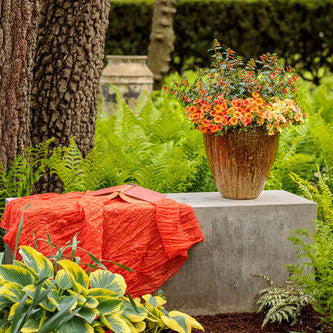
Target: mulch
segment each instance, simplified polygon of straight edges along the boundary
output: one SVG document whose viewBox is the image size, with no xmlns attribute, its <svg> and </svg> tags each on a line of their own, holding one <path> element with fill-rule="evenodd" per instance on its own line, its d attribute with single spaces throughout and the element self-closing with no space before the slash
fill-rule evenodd
<svg viewBox="0 0 333 333">
<path fill-rule="evenodd" d="M 277 332 L 281 333 L 286 332 L 296 332 L 317 333 L 318 331 L 324 333 L 329 333 L 333 332 L 327 325 L 320 320 L 319 314 L 314 311 L 311 306 L 307 306 L 302 310 L 299 322 L 292 326 L 285 322 L 279 323 L 267 323 L 264 328 L 261 328 L 264 318 L 264 314 L 260 313 L 225 313 L 214 315 L 204 315 L 194 316 L 204 327 L 206 333 L 237 332 L 257 333 L 258 332 Z M 193 332 L 197 333 L 201 332 L 198 330 L 193 330 Z"/>
</svg>

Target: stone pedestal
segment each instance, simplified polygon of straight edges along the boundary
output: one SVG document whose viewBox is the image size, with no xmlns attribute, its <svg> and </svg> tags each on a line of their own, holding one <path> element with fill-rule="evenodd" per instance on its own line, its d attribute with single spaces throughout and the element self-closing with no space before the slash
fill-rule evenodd
<svg viewBox="0 0 333 333">
<path fill-rule="evenodd" d="M 189 252 L 189 257 L 179 272 L 160 288 L 167 298 L 169 306 L 193 315 L 200 314 L 213 314 L 227 312 L 251 312 L 256 310 L 255 303 L 258 292 L 267 286 L 261 279 L 253 276 L 255 274 L 263 274 L 268 276 L 278 285 L 284 283 L 288 273 L 283 265 L 300 262 L 296 254 L 296 249 L 287 238 L 292 231 L 302 227 L 311 228 L 316 217 L 316 204 L 303 198 L 284 191 L 264 191 L 256 200 L 234 200 L 222 198 L 218 193 L 188 193 L 170 194 L 169 197 L 179 202 L 187 203 L 193 207 L 205 237 L 205 241 L 192 247 Z"/>
<path fill-rule="evenodd" d="M 146 91 L 148 94 L 152 92 L 153 86 L 153 75 L 146 64 L 147 56 L 106 56 L 108 62 L 102 73 L 100 84 L 101 90 L 101 107 L 103 112 L 113 113 L 116 107 L 116 94 L 111 85 L 118 89 L 121 94 L 130 108 L 134 108 L 143 91 Z"/>
</svg>

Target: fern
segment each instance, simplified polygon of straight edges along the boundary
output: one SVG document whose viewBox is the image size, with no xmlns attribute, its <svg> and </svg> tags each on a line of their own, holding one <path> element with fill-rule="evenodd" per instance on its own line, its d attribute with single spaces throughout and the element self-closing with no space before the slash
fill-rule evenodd
<svg viewBox="0 0 333 333">
<path fill-rule="evenodd" d="M 297 289 L 297 288 L 287 280 L 286 285 L 275 287 L 273 286 L 274 282 L 266 276 L 261 276 L 266 283 L 267 283 L 269 287 L 264 289 L 259 293 L 259 297 L 257 303 L 259 306 L 258 312 L 267 311 L 262 326 L 263 327 L 269 322 L 276 322 L 280 323 L 283 321 L 291 322 L 293 326 L 298 320 L 302 308 L 309 303 L 310 297 L 303 292 Z"/>
<path fill-rule="evenodd" d="M 298 248 L 299 256 L 307 259 L 307 263 L 296 265 L 290 265 L 289 270 L 292 274 L 291 279 L 299 285 L 311 298 L 310 302 L 314 309 L 321 314 L 323 320 L 333 327 L 333 264 L 332 260 L 333 256 L 333 197 L 331 190 L 324 180 L 322 174 L 318 171 L 318 184 L 316 187 L 307 181 L 302 179 L 296 175 L 292 175 L 293 179 L 295 180 L 306 197 L 311 200 L 317 202 L 318 218 L 316 222 L 316 232 L 312 233 L 305 229 L 296 230 L 289 238 Z"/>
</svg>

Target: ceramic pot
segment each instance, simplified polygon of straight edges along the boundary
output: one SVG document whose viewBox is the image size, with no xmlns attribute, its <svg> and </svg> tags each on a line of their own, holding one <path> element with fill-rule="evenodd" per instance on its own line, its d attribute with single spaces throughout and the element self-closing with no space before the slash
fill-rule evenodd
<svg viewBox="0 0 333 333">
<path fill-rule="evenodd" d="M 116 93 L 111 86 L 114 86 L 121 94 L 130 108 L 134 108 L 142 93 L 146 91 L 148 95 L 152 92 L 153 84 L 153 74 L 147 66 L 147 56 L 107 56 L 106 58 L 108 62 L 102 73 L 100 84 L 101 88 L 101 102 L 102 110 L 111 113 L 113 113 L 116 108 Z"/>
<path fill-rule="evenodd" d="M 279 134 L 268 135 L 266 130 L 260 127 L 255 127 L 245 130 L 234 130 L 226 134 L 217 136 L 213 134 L 204 134 L 204 142 L 207 156 L 214 179 L 221 196 L 232 199 L 254 199 L 258 197 L 262 191 L 268 178 L 270 171 L 275 159 L 278 148 L 279 138 Z"/>
</svg>

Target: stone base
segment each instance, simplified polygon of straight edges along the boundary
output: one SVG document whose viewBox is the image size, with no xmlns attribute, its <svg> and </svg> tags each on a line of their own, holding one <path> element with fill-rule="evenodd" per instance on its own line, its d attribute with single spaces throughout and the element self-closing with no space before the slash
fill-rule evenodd
<svg viewBox="0 0 333 333">
<path fill-rule="evenodd" d="M 264 191 L 256 200 L 232 200 L 223 198 L 217 193 L 187 193 L 171 194 L 167 196 L 179 202 L 187 203 L 192 206 L 198 219 L 205 237 L 205 241 L 192 247 L 189 252 L 189 257 L 179 272 L 160 288 L 164 293 L 170 307 L 194 315 L 233 312 L 251 312 L 256 310 L 255 305 L 258 292 L 267 286 L 262 279 L 254 276 L 263 274 L 268 276 L 278 285 L 284 283 L 288 273 L 283 265 L 300 262 L 296 254 L 296 249 L 287 238 L 292 231 L 302 227 L 313 228 L 313 221 L 316 217 L 316 204 L 303 198 L 284 191 Z"/>
</svg>

